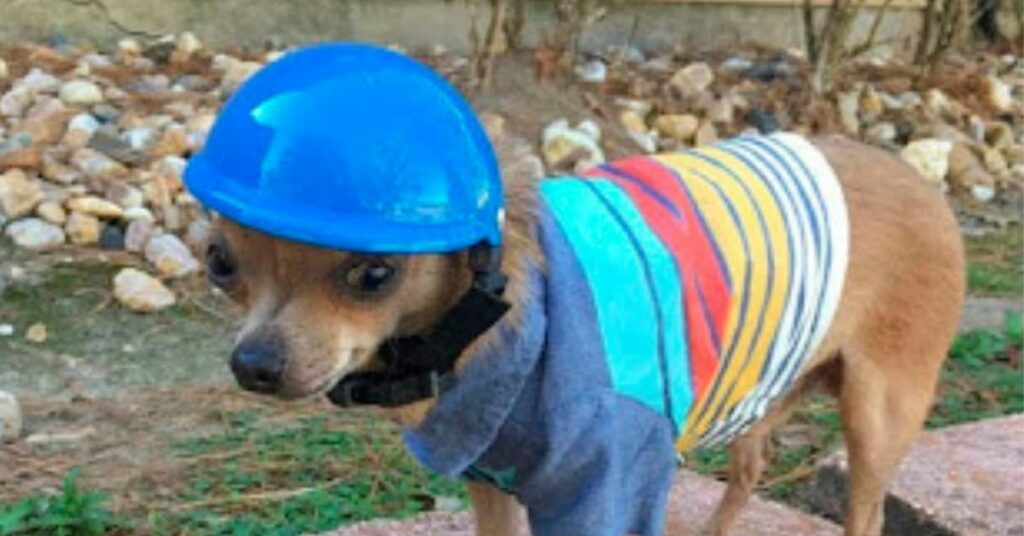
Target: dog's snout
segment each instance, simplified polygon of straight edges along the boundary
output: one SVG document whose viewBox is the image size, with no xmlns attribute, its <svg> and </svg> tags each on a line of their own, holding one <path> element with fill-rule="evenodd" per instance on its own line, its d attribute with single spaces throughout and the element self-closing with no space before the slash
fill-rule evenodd
<svg viewBox="0 0 1024 536">
<path fill-rule="evenodd" d="M 262 393 L 275 393 L 280 385 L 285 366 L 284 349 L 280 337 L 270 337 L 248 338 L 240 342 L 235 348 L 231 357 L 230 365 L 237 382 L 244 388 L 251 391 Z"/>
</svg>

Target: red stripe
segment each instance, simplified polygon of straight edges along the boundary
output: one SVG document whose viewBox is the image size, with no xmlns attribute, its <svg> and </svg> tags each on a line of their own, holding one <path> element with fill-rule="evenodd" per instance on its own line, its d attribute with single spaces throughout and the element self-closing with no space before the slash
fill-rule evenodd
<svg viewBox="0 0 1024 536">
<path fill-rule="evenodd" d="M 615 167 L 658 192 L 678 209 L 682 216 L 682 221 L 635 183 L 600 169 L 590 169 L 584 174 L 593 177 L 604 177 L 616 183 L 628 193 L 649 224 L 675 258 L 682 270 L 684 307 L 686 312 L 693 389 L 695 400 L 700 400 L 716 374 L 718 367 L 718 352 L 705 316 L 704 305 L 700 301 L 696 289 L 698 283 L 707 301 L 708 314 L 717 327 L 717 333 L 723 333 L 730 292 L 712 249 L 712 245 L 696 215 L 695 209 L 679 183 L 679 179 L 670 171 L 644 157 L 638 157 L 615 162 Z"/>
</svg>

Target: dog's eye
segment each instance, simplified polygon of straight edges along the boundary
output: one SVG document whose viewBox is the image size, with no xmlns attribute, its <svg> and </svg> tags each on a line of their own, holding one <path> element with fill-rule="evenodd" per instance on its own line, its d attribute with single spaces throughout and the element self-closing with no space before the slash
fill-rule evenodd
<svg viewBox="0 0 1024 536">
<path fill-rule="evenodd" d="M 342 289 L 345 293 L 360 299 L 366 299 L 378 297 L 395 286 L 400 271 L 398 265 L 384 260 L 374 258 L 372 259 L 359 259 L 343 267 L 340 276 Z"/>
<path fill-rule="evenodd" d="M 222 243 L 215 242 L 208 245 L 206 258 L 207 264 L 207 276 L 212 283 L 223 288 L 230 286 L 235 281 L 237 274 L 237 268 L 226 247 Z"/>
</svg>

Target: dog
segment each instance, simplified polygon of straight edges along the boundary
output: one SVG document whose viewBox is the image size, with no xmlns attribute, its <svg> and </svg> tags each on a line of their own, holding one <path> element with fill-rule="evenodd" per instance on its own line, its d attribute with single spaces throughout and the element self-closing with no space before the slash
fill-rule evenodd
<svg viewBox="0 0 1024 536">
<path fill-rule="evenodd" d="M 455 370 L 472 388 L 384 410 L 384 414 L 405 426 L 409 448 L 429 468 L 466 475 L 478 536 L 520 535 L 524 506 L 535 534 L 681 533 L 683 527 L 661 520 L 672 470 L 666 456 L 704 446 L 729 441 L 731 462 L 726 493 L 703 530 L 705 534 L 728 535 L 764 470 L 767 438 L 806 393 L 820 389 L 838 398 L 850 470 L 845 535 L 874 536 L 881 534 L 886 487 L 929 412 L 945 354 L 957 328 L 964 292 L 964 260 L 959 228 L 943 197 L 911 167 L 890 153 L 837 136 L 800 141 L 819 157 L 829 180 L 810 172 L 811 181 L 834 182 L 837 204 L 822 221 L 805 223 L 802 242 L 787 245 L 791 265 L 795 254 L 815 259 L 812 268 L 784 270 L 781 254 L 767 273 L 763 253 L 749 253 L 760 237 L 749 234 L 748 257 L 736 261 L 733 277 L 762 279 L 763 290 L 746 292 L 802 352 L 771 387 L 760 383 L 769 373 L 768 356 L 753 376 L 742 358 L 771 352 L 751 334 L 731 362 L 698 355 L 702 344 L 723 354 L 728 333 L 760 321 L 756 311 L 741 319 L 740 280 L 728 281 L 730 259 L 710 259 L 713 243 L 681 245 L 694 258 L 665 256 L 595 276 L 585 262 L 571 257 L 583 246 L 571 236 L 597 224 L 565 216 L 590 204 L 610 202 L 599 184 L 615 184 L 642 197 L 655 181 L 647 156 L 615 162 L 572 177 L 537 180 L 517 170 L 503 175 L 506 213 L 501 268 L 509 278 L 505 298 L 512 306 L 504 320 L 474 341 L 460 357 Z M 346 376 L 380 367 L 378 350 L 385 339 L 429 331 L 471 285 L 467 254 L 374 255 L 321 248 L 275 237 L 219 217 L 207 253 L 208 278 L 246 309 L 246 315 L 232 354 L 235 372 L 244 388 L 291 399 L 324 394 Z M 679 359 L 678 351 L 689 351 L 690 371 L 673 372 L 671 362 L 649 374 L 689 374 L 689 392 L 676 397 L 656 386 L 637 383 L 646 364 L 613 363 L 612 384 L 628 395 L 623 414 L 606 413 L 602 402 L 553 399 L 561 391 L 582 393 L 603 380 L 568 358 L 537 373 L 536 349 L 560 343 L 580 355 L 592 353 L 598 336 L 605 353 L 613 353 L 616 322 L 601 322 L 610 315 L 627 324 L 660 324 L 651 351 Z M 665 282 L 676 294 L 643 293 L 654 286 L 631 278 L 662 278 L 652 264 L 676 262 L 684 281 Z M 488 428 L 490 420 L 532 408 L 545 414 L 518 432 Z M 626 232 L 604 233 L 591 248 L 606 254 L 630 239 L 635 250 L 656 247 Z M 553 280 L 591 296 L 597 310 L 611 300 L 628 310 L 579 312 L 580 295 L 540 287 Z M 677 334 L 657 311 L 677 299 L 688 327 Z M 786 324 L 784 308 L 798 301 L 820 325 Z M 772 218 L 791 223 L 800 192 L 792 192 L 791 206 L 758 218 L 766 230 Z M 692 191 L 690 212 L 700 213 L 718 179 L 706 177 L 707 196 Z M 733 157 L 766 155 L 758 137 L 730 153 Z M 691 277 L 703 277 L 700 290 L 735 293 L 736 300 L 692 294 Z M 814 234 L 830 224 L 842 228 L 829 244 L 813 246 Z M 634 427 L 657 417 L 681 437 Z M 702 224 L 720 227 L 729 207 L 705 208 L 718 219 Z M 661 163 L 713 153 L 660 155 Z M 517 440 L 483 452 L 479 444 L 501 443 L 505 433 Z M 550 245 L 551 228 L 566 234 L 560 247 Z M 738 241 L 736 231 L 718 230 L 720 241 Z M 603 291 L 582 284 L 604 276 Z M 623 450 L 590 451 L 605 442 Z M 530 399 L 529 408 L 511 408 L 515 400 Z M 781 291 L 802 288 L 799 300 Z M 689 164 L 681 160 L 668 167 L 684 171 Z M 711 342 L 697 343 L 698 331 Z M 479 401 L 475 396 L 508 401 Z"/>
</svg>

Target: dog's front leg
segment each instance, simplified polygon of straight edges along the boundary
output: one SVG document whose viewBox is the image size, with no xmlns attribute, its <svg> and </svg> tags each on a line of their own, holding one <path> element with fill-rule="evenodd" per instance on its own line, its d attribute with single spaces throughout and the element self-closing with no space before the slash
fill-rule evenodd
<svg viewBox="0 0 1024 536">
<path fill-rule="evenodd" d="M 476 536 L 522 536 L 521 530 L 524 516 L 523 508 L 515 498 L 488 484 L 468 482 L 467 485 L 475 520 L 475 530 Z"/>
</svg>

